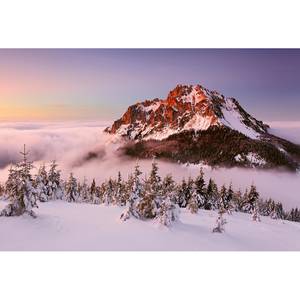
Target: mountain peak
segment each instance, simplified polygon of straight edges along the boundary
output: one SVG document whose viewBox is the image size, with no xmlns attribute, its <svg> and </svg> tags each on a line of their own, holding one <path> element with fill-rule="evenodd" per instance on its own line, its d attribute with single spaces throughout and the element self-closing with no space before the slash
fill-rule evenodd
<svg viewBox="0 0 300 300">
<path fill-rule="evenodd" d="M 179 84 L 170 92 L 165 100 L 155 99 L 137 103 L 129 107 L 125 114 L 110 127 L 106 129 L 107 132 L 123 136 L 132 140 L 149 139 L 161 140 L 166 138 L 171 135 L 184 131 L 202 131 L 214 126 L 225 126 L 238 131 L 254 139 L 258 138 L 259 135 L 267 132 L 267 126 L 247 113 L 234 98 L 228 98 L 216 91 L 211 91 L 200 85 L 185 85 Z"/>
</svg>

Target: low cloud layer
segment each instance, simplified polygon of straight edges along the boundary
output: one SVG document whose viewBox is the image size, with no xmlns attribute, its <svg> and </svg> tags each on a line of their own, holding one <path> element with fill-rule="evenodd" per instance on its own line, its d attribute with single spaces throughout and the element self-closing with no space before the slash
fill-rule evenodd
<svg viewBox="0 0 300 300">
<path fill-rule="evenodd" d="M 43 162 L 48 163 L 52 160 L 57 160 L 65 178 L 72 170 L 81 180 L 84 176 L 89 180 L 95 179 L 100 182 L 110 177 L 115 177 L 119 170 L 125 178 L 131 172 L 136 162 L 135 160 L 119 155 L 116 150 L 120 145 L 112 142 L 111 137 L 102 132 L 107 125 L 100 122 L 88 122 L 86 123 L 36 123 L 0 124 L 0 180 L 5 182 L 10 163 L 18 161 L 20 157 L 19 153 L 25 143 L 30 151 L 30 159 L 34 161 L 37 166 Z M 262 171 L 233 168 L 234 169 L 217 169 L 205 168 L 205 178 L 213 177 L 219 185 L 232 182 L 235 188 L 244 189 L 252 183 L 256 184 L 262 196 L 273 198 L 284 203 L 286 207 L 300 206 L 300 175 L 273 171 Z M 177 181 L 190 176 L 196 176 L 199 171 L 199 166 L 185 166 L 161 161 L 159 165 L 161 174 L 171 173 Z M 272 126 L 272 132 L 300 144 L 300 122 L 298 127 Z M 139 163 L 144 174 L 148 172 L 152 161 L 142 159 Z"/>
</svg>

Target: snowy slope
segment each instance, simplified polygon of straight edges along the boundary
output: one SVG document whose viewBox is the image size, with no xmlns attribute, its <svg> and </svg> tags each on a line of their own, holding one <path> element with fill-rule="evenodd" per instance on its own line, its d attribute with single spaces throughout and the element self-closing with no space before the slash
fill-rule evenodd
<svg viewBox="0 0 300 300">
<path fill-rule="evenodd" d="M 0 250 L 300 250 L 300 242 L 299 238 L 300 228 L 300 223 L 284 222 L 263 217 L 260 223 L 251 221 L 251 216 L 247 214 L 235 213 L 231 216 L 226 216 L 228 223 L 224 234 L 211 233 L 217 213 L 213 211 L 200 211 L 198 215 L 193 215 L 182 209 L 181 216 L 181 222 L 177 223 L 170 229 L 160 227 L 151 221 L 147 222 L 132 219 L 124 223 L 120 222 L 118 218 L 123 208 L 84 204 L 72 204 L 60 201 L 42 203 L 37 211 L 38 215 L 37 220 L 24 216 L 20 217 L 0 218 Z M 0 209 L 4 206 L 5 202 L 0 202 Z"/>
</svg>

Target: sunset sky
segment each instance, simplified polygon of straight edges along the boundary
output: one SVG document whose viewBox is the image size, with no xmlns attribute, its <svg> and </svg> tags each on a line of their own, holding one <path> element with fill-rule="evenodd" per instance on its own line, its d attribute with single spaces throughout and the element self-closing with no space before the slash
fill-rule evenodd
<svg viewBox="0 0 300 300">
<path fill-rule="evenodd" d="M 238 99 L 242 106 L 256 117 L 265 121 L 280 120 L 296 121 L 300 119 L 300 50 L 255 50 L 221 49 L 217 50 L 203 49 L 152 49 L 145 50 L 119 49 L 34 49 L 0 49 L 0 121 L 85 120 L 111 120 L 119 117 L 129 105 L 144 99 L 165 98 L 168 92 L 178 84 L 192 84 L 199 83 L 210 89 L 215 89 L 227 96 L 232 96 Z"/>
</svg>

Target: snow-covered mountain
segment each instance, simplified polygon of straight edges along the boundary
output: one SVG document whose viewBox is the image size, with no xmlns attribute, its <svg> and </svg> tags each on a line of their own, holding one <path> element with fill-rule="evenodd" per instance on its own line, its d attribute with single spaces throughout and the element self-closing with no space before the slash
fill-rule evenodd
<svg viewBox="0 0 300 300">
<path fill-rule="evenodd" d="M 154 156 L 167 158 L 182 162 L 189 162 L 196 163 L 203 161 L 212 165 L 236 165 L 262 167 L 274 167 L 283 166 L 292 169 L 297 169 L 300 156 L 300 147 L 268 133 L 269 126 L 258 120 L 245 111 L 236 99 L 227 97 L 215 91 L 211 91 L 200 85 L 178 85 L 168 95 L 166 99 L 155 99 L 137 103 L 129 107 L 123 116 L 113 123 L 111 127 L 106 128 L 106 132 L 124 138 L 129 142 L 124 149 L 127 154 L 142 157 L 150 157 Z"/>
<path fill-rule="evenodd" d="M 257 120 L 245 111 L 234 98 L 226 98 L 221 94 L 215 91 L 211 91 L 199 85 L 192 86 L 178 85 L 175 89 L 171 91 L 165 100 L 156 99 L 147 101 L 130 106 L 125 114 L 119 120 L 115 121 L 111 128 L 106 129 L 108 132 L 127 137 L 131 139 L 142 139 L 147 140 L 151 139 L 160 140 L 164 139 L 173 134 L 182 132 L 188 130 L 202 131 L 214 126 L 224 126 L 238 131 L 252 138 L 259 138 L 260 135 L 267 132 L 268 126 Z"/>
</svg>

